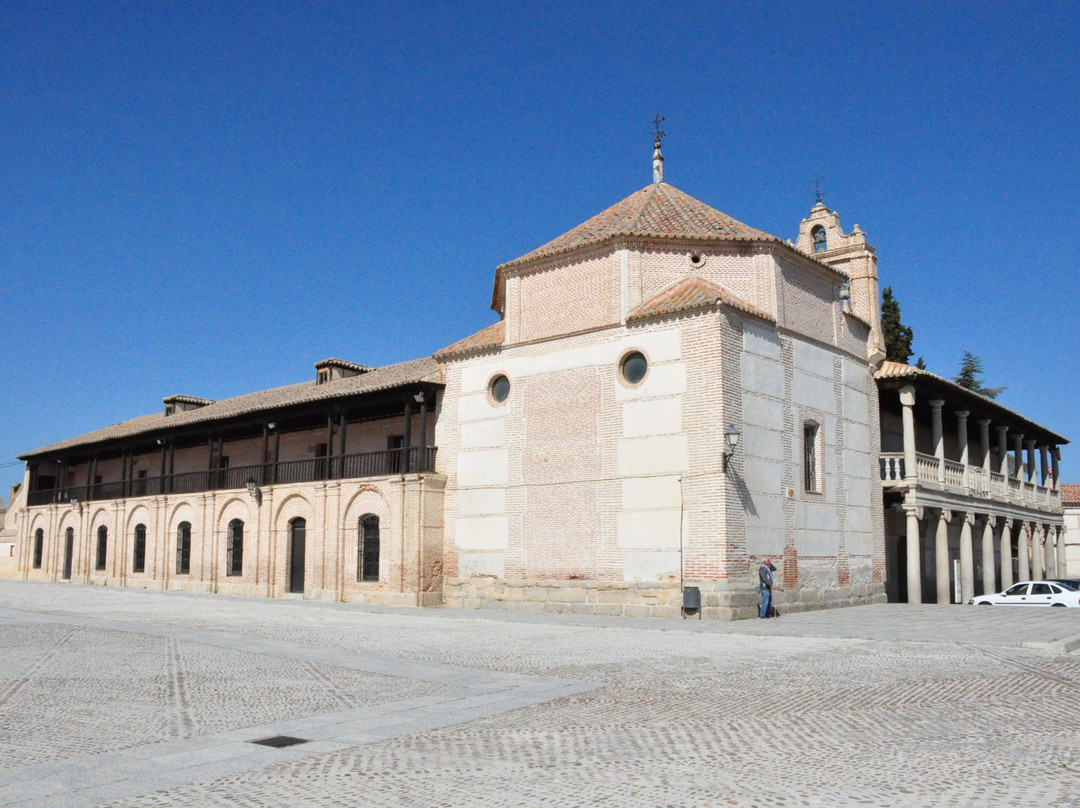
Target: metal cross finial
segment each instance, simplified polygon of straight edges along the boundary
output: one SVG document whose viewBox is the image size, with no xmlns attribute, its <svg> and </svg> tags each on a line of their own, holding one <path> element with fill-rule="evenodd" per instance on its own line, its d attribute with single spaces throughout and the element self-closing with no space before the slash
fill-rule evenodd
<svg viewBox="0 0 1080 808">
<path fill-rule="evenodd" d="M 819 176 L 815 171 L 811 184 L 814 186 L 816 203 L 821 205 L 822 201 L 822 196 L 820 188 L 821 182 L 828 178 Z"/>
<path fill-rule="evenodd" d="M 657 110 L 656 117 L 652 123 L 654 127 L 655 145 L 659 149 L 661 139 L 666 136 L 666 133 L 660 129 L 660 124 L 665 121 L 665 118 L 660 116 L 659 110 L 658 112 Z"/>
</svg>

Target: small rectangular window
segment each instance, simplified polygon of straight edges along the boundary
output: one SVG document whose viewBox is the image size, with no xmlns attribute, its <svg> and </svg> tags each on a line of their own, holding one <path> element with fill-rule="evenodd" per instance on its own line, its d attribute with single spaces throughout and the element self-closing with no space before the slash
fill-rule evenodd
<svg viewBox="0 0 1080 808">
<path fill-rule="evenodd" d="M 803 454 L 804 476 L 804 489 L 809 492 L 820 492 L 821 488 L 818 464 L 818 443 L 819 429 L 818 425 L 812 422 L 805 422 L 803 428 Z"/>
</svg>

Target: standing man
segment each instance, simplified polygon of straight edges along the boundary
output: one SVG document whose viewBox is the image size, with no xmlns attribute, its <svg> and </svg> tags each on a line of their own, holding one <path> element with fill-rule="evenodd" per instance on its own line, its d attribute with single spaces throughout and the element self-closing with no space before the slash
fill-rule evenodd
<svg viewBox="0 0 1080 808">
<path fill-rule="evenodd" d="M 763 619 L 770 617 L 772 602 L 772 588 L 774 584 L 774 578 L 773 571 L 775 569 L 771 563 L 771 557 L 764 558 L 759 570 L 759 588 L 761 595 L 761 604 L 759 617 Z"/>
</svg>

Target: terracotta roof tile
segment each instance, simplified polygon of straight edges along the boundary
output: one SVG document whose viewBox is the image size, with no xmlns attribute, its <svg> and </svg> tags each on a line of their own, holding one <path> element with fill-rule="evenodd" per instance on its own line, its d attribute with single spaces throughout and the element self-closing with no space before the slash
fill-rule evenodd
<svg viewBox="0 0 1080 808">
<path fill-rule="evenodd" d="M 648 238 L 678 238 L 712 240 L 736 240 L 781 241 L 774 236 L 746 225 L 665 183 L 654 183 L 642 189 L 555 239 L 527 254 L 504 264 L 499 268 L 519 265 L 536 259 L 560 254 L 620 236 L 634 236 Z"/>
<path fill-rule="evenodd" d="M 1080 506 L 1080 484 L 1070 484 L 1062 483 L 1060 486 L 1063 506 Z"/>
<path fill-rule="evenodd" d="M 505 338 L 505 322 L 501 320 L 472 335 L 456 342 L 435 353 L 435 359 L 454 357 L 501 346 Z"/>
<path fill-rule="evenodd" d="M 717 284 L 696 276 L 690 276 L 677 282 L 630 311 L 627 316 L 627 322 L 723 304 L 771 321 L 772 317 L 754 306 L 742 300 Z"/>
<path fill-rule="evenodd" d="M 441 371 L 433 358 L 425 357 L 382 367 L 360 375 L 347 377 L 318 384 L 314 381 L 274 388 L 217 401 L 197 409 L 179 412 L 169 416 L 160 413 L 145 415 L 37 449 L 19 456 L 22 459 L 106 441 L 257 413 L 299 404 L 359 395 L 423 381 L 442 383 Z"/>
<path fill-rule="evenodd" d="M 875 380 L 924 379 L 940 389 L 944 388 L 952 395 L 967 399 L 972 402 L 979 402 L 979 406 L 1005 415 L 1007 419 L 1023 425 L 1025 429 L 1032 429 L 1041 434 L 1041 439 L 1050 441 L 1057 444 L 1069 444 L 1068 439 L 1051 431 L 1045 427 L 1006 407 L 993 400 L 965 388 L 953 381 L 919 368 L 902 363 L 885 360 L 874 374 Z"/>
</svg>

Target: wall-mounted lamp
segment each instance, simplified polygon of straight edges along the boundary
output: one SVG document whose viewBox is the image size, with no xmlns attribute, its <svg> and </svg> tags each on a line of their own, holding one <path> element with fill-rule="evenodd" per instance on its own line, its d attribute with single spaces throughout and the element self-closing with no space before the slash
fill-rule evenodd
<svg viewBox="0 0 1080 808">
<path fill-rule="evenodd" d="M 730 460 L 733 455 L 741 436 L 741 432 L 733 425 L 729 425 L 724 434 L 726 443 L 726 446 L 723 453 L 723 472 L 727 472 Z"/>
<path fill-rule="evenodd" d="M 423 404 L 425 399 L 424 393 L 422 390 L 414 394 L 414 401 L 418 404 Z"/>
<path fill-rule="evenodd" d="M 70 504 L 72 509 L 81 511 L 81 504 L 80 500 L 76 497 L 70 497 Z"/>
<path fill-rule="evenodd" d="M 254 477 L 249 477 L 246 482 L 246 486 L 249 494 L 255 500 L 257 504 L 261 504 L 261 492 Z"/>
<path fill-rule="evenodd" d="M 272 421 L 267 423 L 267 427 L 268 429 L 273 430 L 276 426 L 276 422 Z"/>
<path fill-rule="evenodd" d="M 157 440 L 156 438 L 156 444 L 159 445 L 159 446 L 163 444 L 163 440 L 162 438 L 158 438 Z"/>
</svg>

